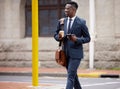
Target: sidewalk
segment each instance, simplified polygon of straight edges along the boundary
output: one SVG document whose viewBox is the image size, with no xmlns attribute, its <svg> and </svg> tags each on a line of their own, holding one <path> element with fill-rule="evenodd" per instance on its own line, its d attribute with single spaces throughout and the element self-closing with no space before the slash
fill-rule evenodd
<svg viewBox="0 0 120 89">
<path fill-rule="evenodd" d="M 78 69 L 78 75 L 79 77 L 96 78 L 100 77 L 101 78 L 106 77 L 115 78 L 119 78 L 120 76 L 120 70 L 96 70 L 82 69 Z M 38 88 L 33 88 L 29 86 L 33 85 L 30 83 L 26 83 L 18 82 L 20 83 L 12 82 L 0 82 L 0 88 L 3 89 L 63 89 L 61 85 L 44 84 L 40 84 Z M 18 68 L 14 67 L 0 67 L 0 76 L 3 75 L 11 75 L 26 76 L 31 76 L 32 72 L 32 68 L 20 68 L 16 67 Z M 66 69 L 64 68 L 39 68 L 39 76 L 43 76 L 58 77 L 66 77 Z"/>
<path fill-rule="evenodd" d="M 93 69 L 95 70 L 85 69 L 78 69 L 78 76 L 81 77 L 106 77 L 101 75 L 110 75 L 108 77 L 112 76 L 115 77 L 119 77 L 120 73 L 120 70 L 97 70 Z M 28 68 L 18 67 L 0 67 L 0 75 L 16 75 L 27 76 L 31 76 L 32 74 L 32 68 Z M 66 69 L 64 68 L 39 68 L 39 76 L 45 76 L 60 77 L 66 77 Z"/>
</svg>

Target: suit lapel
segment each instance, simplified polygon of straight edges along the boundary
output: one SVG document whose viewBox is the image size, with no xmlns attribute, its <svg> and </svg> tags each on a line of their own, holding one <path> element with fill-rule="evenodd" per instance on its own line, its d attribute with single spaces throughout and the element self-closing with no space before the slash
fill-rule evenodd
<svg viewBox="0 0 120 89">
<path fill-rule="evenodd" d="M 77 18 L 78 17 L 76 17 L 71 28 L 70 32 L 71 34 L 74 29 L 76 25 L 77 21 L 76 22 Z"/>
<path fill-rule="evenodd" d="M 77 17 L 76 17 L 70 30 L 70 32 L 71 34 L 74 29 L 77 23 Z M 68 32 L 67 31 L 67 19 L 68 21 L 67 17 L 64 21 L 64 28 L 65 36 Z"/>
</svg>

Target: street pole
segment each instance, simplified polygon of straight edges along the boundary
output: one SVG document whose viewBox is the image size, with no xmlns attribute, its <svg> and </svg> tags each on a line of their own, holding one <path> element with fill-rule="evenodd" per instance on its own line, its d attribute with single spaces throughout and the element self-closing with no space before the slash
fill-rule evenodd
<svg viewBox="0 0 120 89">
<path fill-rule="evenodd" d="M 34 86 L 38 86 L 38 0 L 32 0 L 32 85 Z"/>
<path fill-rule="evenodd" d="M 89 9 L 90 7 L 89 11 L 90 9 L 89 13 L 90 17 L 89 16 L 90 20 L 90 28 L 91 42 L 89 44 L 89 68 L 92 69 L 94 68 L 94 46 L 95 36 L 94 32 L 95 26 L 95 1 L 93 0 L 89 0 Z"/>
</svg>

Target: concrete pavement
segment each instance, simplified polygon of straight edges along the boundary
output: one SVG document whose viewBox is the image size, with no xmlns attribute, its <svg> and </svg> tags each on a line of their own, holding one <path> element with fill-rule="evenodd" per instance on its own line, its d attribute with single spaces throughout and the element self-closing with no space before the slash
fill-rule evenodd
<svg viewBox="0 0 120 89">
<path fill-rule="evenodd" d="M 120 76 L 120 70 L 99 70 L 93 69 L 95 70 L 85 69 L 78 69 L 78 76 L 81 77 L 104 77 L 119 78 Z M 30 68 L 16 67 L 0 67 L 0 75 L 19 75 L 23 76 L 21 75 L 31 76 L 32 74 L 32 68 L 28 67 Z M 39 76 L 51 76 L 62 77 L 66 77 L 67 73 L 66 74 L 66 69 L 64 68 L 39 68 Z"/>
<path fill-rule="evenodd" d="M 81 77 L 109 77 L 113 78 L 111 77 L 115 78 L 119 78 L 120 76 L 120 70 L 100 70 L 92 69 L 94 70 L 86 69 L 78 69 L 78 76 Z M 25 68 L 21 67 L 0 67 L 0 75 L 22 75 L 20 76 L 25 75 L 23 76 L 27 75 L 25 76 L 31 76 L 32 74 L 32 69 L 31 67 L 27 68 L 29 67 Z M 51 76 L 62 77 L 66 77 L 66 73 L 67 75 L 66 70 L 65 68 L 39 68 L 39 76 Z"/>
</svg>

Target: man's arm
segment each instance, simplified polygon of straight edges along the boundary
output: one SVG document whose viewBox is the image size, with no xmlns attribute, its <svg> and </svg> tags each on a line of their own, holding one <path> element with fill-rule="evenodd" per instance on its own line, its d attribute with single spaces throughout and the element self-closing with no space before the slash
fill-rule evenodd
<svg viewBox="0 0 120 89">
<path fill-rule="evenodd" d="M 80 37 L 77 37 L 76 42 L 78 44 L 82 44 L 90 42 L 91 38 L 87 27 L 86 24 L 82 23 L 81 25 L 82 33 L 82 37 L 78 38 Z"/>
</svg>

